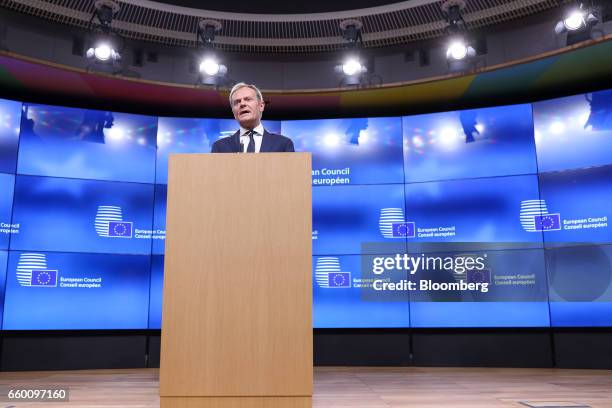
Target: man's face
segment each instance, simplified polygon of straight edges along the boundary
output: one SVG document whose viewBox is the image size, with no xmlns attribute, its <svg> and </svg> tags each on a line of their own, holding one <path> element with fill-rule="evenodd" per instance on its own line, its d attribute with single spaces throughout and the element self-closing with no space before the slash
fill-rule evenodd
<svg viewBox="0 0 612 408">
<path fill-rule="evenodd" d="M 265 105 L 263 101 L 258 101 L 255 90 L 247 87 L 244 87 L 237 90 L 232 96 L 232 110 L 235 118 L 243 128 L 251 129 L 259 125 Z"/>
</svg>

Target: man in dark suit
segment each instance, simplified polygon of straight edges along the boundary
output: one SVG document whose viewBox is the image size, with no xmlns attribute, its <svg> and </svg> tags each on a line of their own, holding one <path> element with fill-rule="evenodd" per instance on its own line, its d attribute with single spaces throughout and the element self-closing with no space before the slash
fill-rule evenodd
<svg viewBox="0 0 612 408">
<path fill-rule="evenodd" d="M 238 83 L 232 88 L 229 98 L 233 114 L 241 128 L 232 136 L 217 140 L 212 146 L 211 153 L 225 153 L 248 152 L 256 153 L 273 152 L 294 152 L 293 142 L 288 138 L 284 136 L 267 132 L 263 127 L 261 123 L 261 119 L 265 106 L 261 92 L 253 85 L 242 83 Z"/>
</svg>

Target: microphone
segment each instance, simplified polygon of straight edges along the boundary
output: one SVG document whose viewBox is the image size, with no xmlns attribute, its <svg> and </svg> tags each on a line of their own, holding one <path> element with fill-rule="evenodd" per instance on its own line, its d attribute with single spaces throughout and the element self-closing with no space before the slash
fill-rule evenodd
<svg viewBox="0 0 612 408">
<path fill-rule="evenodd" d="M 241 139 L 239 143 L 240 148 L 239 148 L 240 150 L 236 153 L 244 153 L 244 144 Z"/>
</svg>

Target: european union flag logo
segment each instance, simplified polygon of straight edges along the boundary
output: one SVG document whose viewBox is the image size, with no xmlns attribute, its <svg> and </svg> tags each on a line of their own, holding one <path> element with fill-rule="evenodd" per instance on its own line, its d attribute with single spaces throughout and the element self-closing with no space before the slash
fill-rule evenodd
<svg viewBox="0 0 612 408">
<path fill-rule="evenodd" d="M 392 237 L 398 237 L 415 238 L 415 222 L 404 222 L 400 223 L 392 223 Z"/>
<path fill-rule="evenodd" d="M 350 276 L 350 272 L 330 272 L 328 276 L 328 286 L 331 288 L 350 288 L 351 286 Z"/>
<path fill-rule="evenodd" d="M 49 287 L 57 287 L 57 278 L 58 270 L 32 270 L 31 280 L 30 282 L 30 286 Z"/>
<path fill-rule="evenodd" d="M 108 225 L 108 236 L 111 237 L 132 238 L 132 222 L 116 221 L 110 221 Z"/>
<path fill-rule="evenodd" d="M 473 269 L 475 270 L 467 270 L 466 277 L 467 283 L 491 283 L 491 271 L 487 269 L 479 270 Z"/>
<path fill-rule="evenodd" d="M 535 226 L 535 231 L 553 231 L 561 229 L 560 222 L 560 214 L 558 213 L 556 214 L 550 214 L 534 216 Z"/>
</svg>

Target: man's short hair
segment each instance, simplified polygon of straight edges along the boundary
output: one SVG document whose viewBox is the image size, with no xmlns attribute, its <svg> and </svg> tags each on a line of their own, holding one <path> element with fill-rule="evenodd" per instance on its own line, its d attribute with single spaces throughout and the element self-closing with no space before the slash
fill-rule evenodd
<svg viewBox="0 0 612 408">
<path fill-rule="evenodd" d="M 263 97 L 261 92 L 256 86 L 252 84 L 248 84 L 243 82 L 240 82 L 235 85 L 232 88 L 229 95 L 229 102 L 231 107 L 232 105 L 232 100 L 233 94 L 237 91 L 242 88 L 249 88 L 255 91 L 257 98 L 259 102 L 263 101 Z"/>
</svg>

